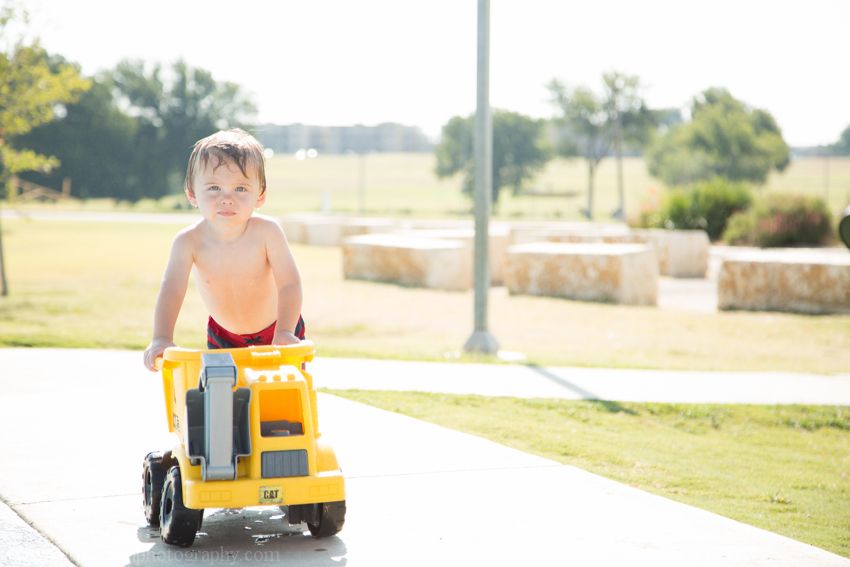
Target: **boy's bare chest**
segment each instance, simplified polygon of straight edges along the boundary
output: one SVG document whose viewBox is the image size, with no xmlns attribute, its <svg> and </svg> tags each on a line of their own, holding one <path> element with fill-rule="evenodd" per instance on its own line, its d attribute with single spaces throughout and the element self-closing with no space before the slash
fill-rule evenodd
<svg viewBox="0 0 850 567">
<path fill-rule="evenodd" d="M 250 281 L 268 277 L 272 271 L 263 246 L 244 246 L 234 245 L 223 247 L 203 247 L 195 252 L 195 261 L 196 275 L 204 279 L 206 284 L 211 285 L 230 283 L 241 281 Z"/>
</svg>

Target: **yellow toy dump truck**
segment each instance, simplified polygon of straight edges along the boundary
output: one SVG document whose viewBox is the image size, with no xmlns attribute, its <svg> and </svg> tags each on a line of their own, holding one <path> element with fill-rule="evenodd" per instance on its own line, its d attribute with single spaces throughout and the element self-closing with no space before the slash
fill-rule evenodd
<svg viewBox="0 0 850 567">
<path fill-rule="evenodd" d="M 315 350 L 312 342 L 304 341 L 296 346 L 253 346 L 248 348 L 202 351 L 168 348 L 156 364 L 161 368 L 169 430 L 178 436 L 180 442 L 168 452 L 147 454 L 143 467 L 143 492 L 146 519 L 151 526 L 159 526 L 162 540 L 169 544 L 187 547 L 192 544 L 201 525 L 205 508 L 235 508 L 272 505 L 280 506 L 292 526 L 305 521 L 313 537 L 332 536 L 342 529 L 346 510 L 344 479 L 332 447 L 323 439 L 318 429 L 317 396 L 305 364 L 312 360 Z"/>
</svg>

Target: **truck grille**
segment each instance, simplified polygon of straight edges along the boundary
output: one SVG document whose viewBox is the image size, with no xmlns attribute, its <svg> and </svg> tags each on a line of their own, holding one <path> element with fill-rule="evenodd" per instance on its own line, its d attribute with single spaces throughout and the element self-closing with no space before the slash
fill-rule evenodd
<svg viewBox="0 0 850 567">
<path fill-rule="evenodd" d="M 262 453 L 261 468 L 262 478 L 276 478 L 289 477 L 308 476 L 309 472 L 307 456 L 307 450 L 270 451 Z"/>
</svg>

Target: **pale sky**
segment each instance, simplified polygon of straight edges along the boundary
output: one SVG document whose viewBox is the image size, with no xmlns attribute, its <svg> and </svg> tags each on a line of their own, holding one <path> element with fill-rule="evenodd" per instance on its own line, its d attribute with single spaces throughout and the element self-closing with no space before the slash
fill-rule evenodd
<svg viewBox="0 0 850 567">
<path fill-rule="evenodd" d="M 189 65 L 209 69 L 217 80 L 236 82 L 252 93 L 259 108 L 259 121 L 280 124 L 348 125 L 393 122 L 419 126 L 433 139 L 450 117 L 475 111 L 476 30 L 477 3 L 473 0 L 430 0 L 424 3 L 399 0 L 243 0 L 239 2 L 171 0 L 22 0 L 32 16 L 32 28 L 47 49 L 81 65 L 85 74 L 93 74 L 128 58 L 168 64 L 182 57 Z M 534 0 L 491 0 L 491 106 L 539 117 L 554 116 L 545 85 L 555 76 L 571 85 L 585 84 L 601 92 L 601 73 L 612 70 L 639 76 L 646 87 L 643 94 L 650 107 L 683 107 L 700 91 L 713 86 L 727 88 L 737 99 L 772 112 L 790 146 L 831 144 L 850 123 L 847 26 L 850 21 L 850 0 L 714 0 L 705 3 L 676 0 L 609 0 L 605 2 Z"/>
</svg>

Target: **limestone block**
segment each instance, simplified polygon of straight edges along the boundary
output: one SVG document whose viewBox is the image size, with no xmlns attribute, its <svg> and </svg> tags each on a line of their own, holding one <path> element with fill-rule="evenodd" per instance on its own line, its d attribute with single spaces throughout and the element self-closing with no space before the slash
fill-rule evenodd
<svg viewBox="0 0 850 567">
<path fill-rule="evenodd" d="M 684 230 L 644 229 L 631 231 L 634 235 L 653 246 L 657 253 L 660 274 L 680 278 L 704 278 L 708 269 L 709 249 L 710 243 L 707 233 L 702 230 Z"/>
<path fill-rule="evenodd" d="M 287 240 L 290 244 L 303 244 L 305 239 L 305 232 L 303 226 L 305 221 L 310 218 L 313 218 L 314 215 L 292 214 L 279 218 L 278 221 L 282 228 L 286 236 Z"/>
<path fill-rule="evenodd" d="M 489 229 L 489 237 L 488 252 L 491 286 L 498 286 L 504 285 L 504 265 L 506 257 L 506 250 L 509 245 L 510 231 L 508 226 L 493 223 Z M 439 229 L 424 229 L 400 230 L 395 233 L 409 237 L 424 238 L 449 239 L 463 242 L 469 250 L 468 262 L 474 267 L 474 242 L 475 232 L 474 228 L 443 228 Z"/>
<path fill-rule="evenodd" d="M 389 218 L 365 218 L 356 217 L 350 218 L 342 228 L 342 232 L 343 238 L 357 235 L 381 233 L 393 232 L 399 228 L 400 224 L 397 219 Z"/>
<path fill-rule="evenodd" d="M 658 265 L 654 250 L 649 245 L 635 244 L 607 244 L 589 243 L 581 244 L 542 242 L 512 246 L 507 249 L 505 280 L 510 293 L 564 297 L 572 299 L 596 301 L 607 301 L 624 304 L 655 305 L 657 300 L 657 287 Z"/>
<path fill-rule="evenodd" d="M 413 237 L 394 234 L 372 234 L 345 238 L 343 242 L 343 269 L 345 278 L 388 282 L 420 287 L 449 290 L 469 290 L 472 285 L 472 271 L 468 256 L 468 246 L 462 241 Z"/>
<path fill-rule="evenodd" d="M 466 219 L 406 219 L 399 222 L 400 228 L 405 229 L 474 229 L 474 222 Z"/>
<path fill-rule="evenodd" d="M 348 223 L 349 219 L 347 217 L 327 216 L 307 219 L 302 223 L 304 234 L 303 243 L 312 246 L 339 246 L 343 238 L 343 229 Z"/>
<path fill-rule="evenodd" d="M 585 230 L 573 230 L 563 231 L 527 231 L 515 235 L 515 244 L 524 244 L 538 242 L 572 243 L 576 244 L 583 243 L 632 244 L 643 244 L 647 242 L 646 236 L 639 236 L 629 232 Z"/>
<path fill-rule="evenodd" d="M 510 231 L 511 242 L 513 245 L 547 241 L 556 242 L 569 242 L 572 238 L 589 237 L 594 238 L 604 236 L 612 237 L 618 235 L 624 235 L 629 233 L 629 227 L 622 223 L 567 222 L 556 223 L 546 222 L 540 222 L 536 223 L 512 223 Z M 576 243 L 583 240 L 575 240 Z"/>
<path fill-rule="evenodd" d="M 710 243 L 707 234 L 701 230 L 629 229 L 623 225 L 608 225 L 594 228 L 545 230 L 539 229 L 514 232 L 513 237 L 515 244 L 538 242 L 589 243 L 609 243 L 628 244 L 647 243 L 655 248 L 659 264 L 659 274 L 674 277 L 691 277 L 704 278 L 708 268 L 709 247 Z"/>
<path fill-rule="evenodd" d="M 725 310 L 781 311 L 814 314 L 827 313 L 850 313 L 850 254 L 821 254 L 814 250 L 797 249 L 792 251 L 762 251 L 725 260 L 721 264 L 718 280 L 718 308 Z"/>
</svg>

